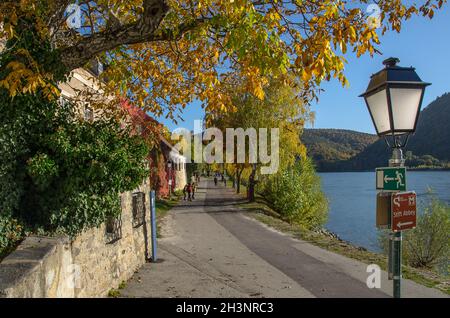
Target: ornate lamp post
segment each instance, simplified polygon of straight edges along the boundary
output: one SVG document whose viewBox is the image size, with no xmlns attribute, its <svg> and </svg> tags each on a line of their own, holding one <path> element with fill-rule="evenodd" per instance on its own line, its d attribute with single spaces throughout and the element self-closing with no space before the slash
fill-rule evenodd
<svg viewBox="0 0 450 318">
<path fill-rule="evenodd" d="M 412 67 L 401 67 L 396 64 L 400 62 L 398 58 L 389 58 L 383 62 L 385 68 L 373 75 L 371 77 L 367 90 L 359 97 L 364 97 L 366 104 L 379 137 L 383 137 L 389 147 L 393 148 L 393 153 L 392 158 L 389 162 L 389 167 L 404 167 L 404 162 L 402 149 L 406 146 L 409 136 L 415 132 L 426 87 L 431 84 L 423 82 Z M 401 244 L 402 234 L 400 230 L 391 235 L 389 256 L 390 262 L 390 269 L 392 269 L 394 282 L 393 290 L 395 299 L 400 297 L 401 277 Z"/>
<path fill-rule="evenodd" d="M 396 64 L 400 62 L 398 58 L 389 58 L 383 62 L 385 68 L 372 76 L 367 89 L 360 97 L 364 97 L 368 109 L 377 133 L 379 137 L 384 137 L 389 146 L 395 148 L 402 148 L 406 145 L 407 139 L 411 133 L 415 132 L 426 86 L 431 84 L 422 81 L 412 67 L 400 67 Z"/>
</svg>

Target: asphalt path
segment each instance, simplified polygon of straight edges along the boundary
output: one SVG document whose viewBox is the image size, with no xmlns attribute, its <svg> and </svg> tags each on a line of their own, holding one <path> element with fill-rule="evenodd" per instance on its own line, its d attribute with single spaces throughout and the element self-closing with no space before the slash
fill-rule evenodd
<svg viewBox="0 0 450 318">
<path fill-rule="evenodd" d="M 367 276 L 367 264 L 324 250 L 318 247 L 276 231 L 249 217 L 238 205 L 245 199 L 235 194 L 233 189 L 227 188 L 220 182 L 216 187 L 212 180 L 204 180 L 200 183 L 195 201 L 181 201 L 179 205 L 169 212 L 162 225 L 162 239 L 158 239 L 158 251 L 161 262 L 145 264 L 128 283 L 122 293 L 123 297 L 325 297 L 375 298 L 392 297 L 392 281 L 387 280 L 387 272 L 382 272 L 381 289 L 369 289 L 366 284 Z M 442 292 L 403 279 L 402 292 L 404 297 L 446 297 Z"/>
</svg>

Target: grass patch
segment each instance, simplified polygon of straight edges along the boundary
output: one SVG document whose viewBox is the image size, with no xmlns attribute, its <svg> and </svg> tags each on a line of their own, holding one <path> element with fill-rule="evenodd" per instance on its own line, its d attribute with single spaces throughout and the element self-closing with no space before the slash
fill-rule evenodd
<svg viewBox="0 0 450 318">
<path fill-rule="evenodd" d="M 120 290 L 124 289 L 126 286 L 126 281 L 123 281 L 119 284 L 118 289 Z"/>
<path fill-rule="evenodd" d="M 170 198 L 161 199 L 157 199 L 156 202 L 156 210 L 158 219 L 160 218 L 164 218 L 169 210 L 176 206 L 180 200 L 183 195 L 181 191 L 177 191 L 173 193 L 172 194 Z"/>
<path fill-rule="evenodd" d="M 331 235 L 323 233 L 304 230 L 281 219 L 280 215 L 269 207 L 262 197 L 256 195 L 256 202 L 245 202 L 238 205 L 247 212 L 247 215 L 279 231 L 290 235 L 295 238 L 306 241 L 321 248 L 362 262 L 368 264 L 378 264 L 383 270 L 387 270 L 387 257 L 382 254 L 371 252 L 364 248 L 355 246 L 348 242 L 343 241 Z M 428 287 L 437 289 L 445 293 L 450 295 L 450 278 L 446 276 L 445 277 L 431 270 L 414 268 L 403 265 L 402 270 L 403 277 L 411 280 Z"/>
<path fill-rule="evenodd" d="M 126 286 L 126 281 L 122 281 L 119 285 L 117 289 L 112 288 L 114 289 L 109 290 L 108 295 L 108 297 L 113 298 L 119 298 L 121 295 L 121 290 L 123 290 Z"/>
<path fill-rule="evenodd" d="M 176 196 L 174 196 L 170 199 L 162 199 L 156 200 L 156 210 L 158 219 L 163 218 L 167 215 L 167 212 L 178 204 L 179 200 L 180 197 Z"/>
<path fill-rule="evenodd" d="M 175 192 L 170 198 L 164 199 L 160 199 L 156 200 L 155 205 L 156 203 L 157 223 L 157 238 L 161 238 L 161 221 L 173 207 L 175 207 L 181 199 L 182 195 L 180 192 Z"/>
<path fill-rule="evenodd" d="M 119 298 L 121 294 L 120 291 L 121 290 L 115 289 L 111 289 L 108 293 L 108 297 L 113 298 Z"/>
</svg>

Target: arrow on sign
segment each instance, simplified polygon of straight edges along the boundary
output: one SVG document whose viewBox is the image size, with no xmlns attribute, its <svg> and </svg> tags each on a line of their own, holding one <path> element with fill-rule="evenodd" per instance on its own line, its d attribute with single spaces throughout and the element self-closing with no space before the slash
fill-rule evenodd
<svg viewBox="0 0 450 318">
<path fill-rule="evenodd" d="M 391 178 L 386 175 L 385 174 L 384 181 L 386 183 L 388 183 L 390 181 L 394 181 L 397 179 L 395 178 Z"/>
<path fill-rule="evenodd" d="M 398 224 L 397 222 L 397 227 L 400 228 L 402 228 L 404 226 L 411 225 L 414 223 L 412 222 L 399 222 Z"/>
</svg>

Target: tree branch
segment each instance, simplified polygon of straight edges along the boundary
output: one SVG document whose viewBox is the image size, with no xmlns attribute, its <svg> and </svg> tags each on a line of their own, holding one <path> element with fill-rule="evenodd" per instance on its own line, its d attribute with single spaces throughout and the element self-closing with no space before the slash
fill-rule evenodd
<svg viewBox="0 0 450 318">
<path fill-rule="evenodd" d="M 95 56 L 101 53 L 115 48 L 121 45 L 134 44 L 153 41 L 164 40 L 170 36 L 166 33 L 157 34 L 156 32 L 161 22 L 167 13 L 169 8 L 165 0 L 144 0 L 143 5 L 143 14 L 141 18 L 133 23 L 121 26 L 115 29 L 107 29 L 101 32 L 95 33 L 82 39 L 75 45 L 61 49 L 61 57 L 64 65 L 71 70 L 82 66 Z M 185 32 L 188 25 L 179 27 L 181 32 Z"/>
</svg>

